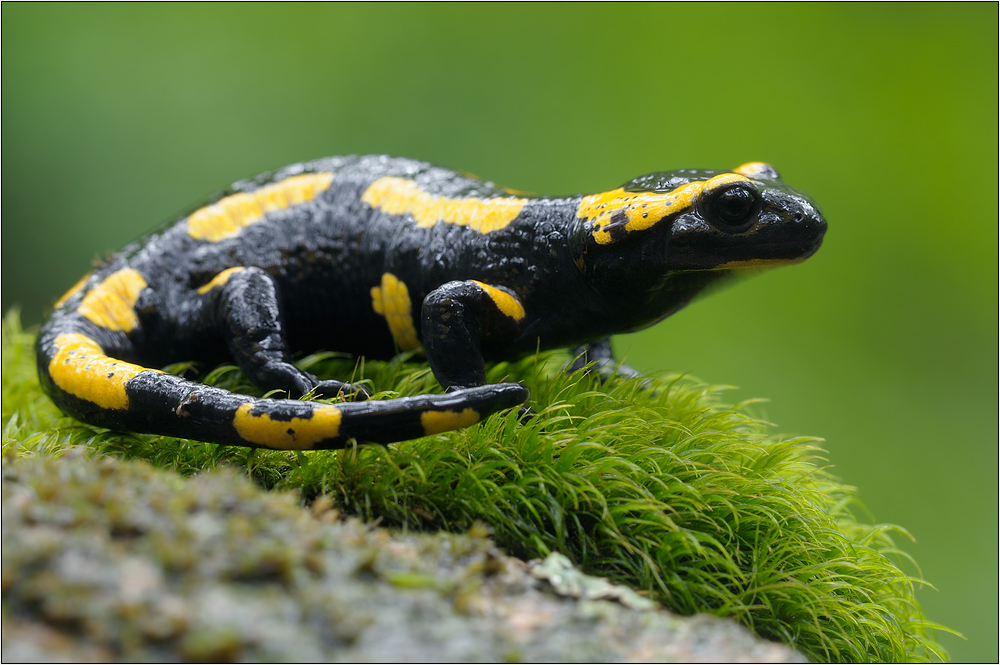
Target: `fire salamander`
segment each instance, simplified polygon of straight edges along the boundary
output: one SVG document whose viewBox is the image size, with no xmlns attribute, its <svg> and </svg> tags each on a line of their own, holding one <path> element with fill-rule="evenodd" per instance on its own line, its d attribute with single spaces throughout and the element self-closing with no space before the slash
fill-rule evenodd
<svg viewBox="0 0 1000 665">
<path fill-rule="evenodd" d="M 612 367 L 608 335 L 644 328 L 679 310 L 702 289 L 738 267 L 798 263 L 818 250 L 827 224 L 810 199 L 783 184 L 773 167 L 756 161 L 730 171 L 686 170 L 651 173 L 599 194 L 555 198 L 528 196 L 418 161 L 380 156 L 323 158 L 235 184 L 211 203 L 110 258 L 61 296 L 41 330 L 36 348 L 41 385 L 64 412 L 93 425 L 232 445 L 297 450 L 345 447 L 349 441 L 388 443 L 465 427 L 528 400 L 528 389 L 517 383 L 486 384 L 484 363 L 554 347 L 579 347 L 587 359 Z M 291 352 L 323 348 L 387 358 L 396 352 L 422 350 L 445 393 L 370 401 L 364 389 L 334 380 L 321 380 L 291 364 Z M 257 386 L 286 391 L 291 399 L 259 399 L 200 384 L 150 368 L 184 360 L 219 363 L 228 354 Z M 340 394 L 355 398 L 334 404 L 293 399 L 304 395 L 329 398 Z"/>
</svg>

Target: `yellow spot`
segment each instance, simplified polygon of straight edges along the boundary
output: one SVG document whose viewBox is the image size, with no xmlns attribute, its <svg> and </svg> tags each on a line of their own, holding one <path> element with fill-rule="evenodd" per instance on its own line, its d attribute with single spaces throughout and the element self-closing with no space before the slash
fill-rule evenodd
<svg viewBox="0 0 1000 665">
<path fill-rule="evenodd" d="M 498 307 L 502 313 L 516 321 L 523 319 L 525 315 L 525 311 L 522 305 L 518 299 L 505 291 L 475 280 L 471 280 L 477 285 L 489 296 Z"/>
<path fill-rule="evenodd" d="M 748 180 L 744 176 L 728 173 L 716 176 L 706 181 L 692 182 L 665 193 L 653 192 L 626 192 L 623 188 L 583 197 L 578 207 L 577 218 L 593 221 L 592 235 L 599 244 L 611 244 L 615 240 L 606 228 L 614 220 L 625 227 L 622 235 L 650 228 L 665 218 L 690 208 L 702 193 L 723 185 Z"/>
<path fill-rule="evenodd" d="M 133 308 L 141 291 L 149 285 L 135 269 L 125 268 L 111 274 L 86 294 L 77 310 L 82 315 L 97 325 L 109 330 L 131 332 L 138 324 L 138 316 Z"/>
<path fill-rule="evenodd" d="M 440 221 L 467 227 L 484 234 L 504 228 L 516 218 L 528 200 L 524 198 L 452 198 L 444 196 L 436 196 L 421 190 L 413 180 L 395 177 L 386 177 L 376 180 L 365 192 L 361 200 L 387 213 L 396 215 L 411 214 L 419 227 L 428 228 Z"/>
<path fill-rule="evenodd" d="M 763 175 L 770 175 L 774 170 L 772 166 L 763 162 L 749 162 L 738 167 L 733 171 L 736 173 L 750 178 L 759 179 Z"/>
<path fill-rule="evenodd" d="M 100 345 L 89 337 L 75 333 L 64 333 L 55 338 L 56 353 L 49 363 L 48 370 L 55 384 L 63 391 L 107 409 L 128 409 L 128 399 L 125 389 L 126 384 L 140 373 L 152 370 L 136 365 L 116 360 L 107 356 Z"/>
<path fill-rule="evenodd" d="M 459 412 L 451 410 L 441 411 L 427 411 L 421 414 L 421 423 L 425 431 L 425 435 L 429 435 L 463 428 L 480 421 L 480 414 L 472 408 L 466 408 Z"/>
<path fill-rule="evenodd" d="M 270 415 L 266 413 L 255 415 L 250 412 L 255 403 L 247 403 L 238 408 L 234 417 L 233 424 L 240 437 L 249 442 L 280 450 L 301 450 L 310 449 L 317 443 L 324 440 L 338 437 L 342 416 L 340 409 L 329 405 L 313 405 L 311 418 L 294 417 L 289 420 L 272 419 Z"/>
<path fill-rule="evenodd" d="M 216 203 L 200 209 L 190 215 L 187 221 L 188 234 L 196 239 L 217 242 L 236 235 L 245 227 L 259 221 L 269 212 L 280 210 L 310 201 L 329 187 L 334 177 L 333 173 L 313 173 L 293 176 L 276 183 L 265 186 L 251 193 L 240 193 L 225 197 Z"/>
<path fill-rule="evenodd" d="M 385 318 L 391 334 L 399 349 L 403 351 L 417 350 L 422 348 L 417 336 L 412 311 L 412 305 L 406 285 L 389 272 L 382 275 L 381 287 L 372 287 L 370 291 L 373 310 Z"/>
<path fill-rule="evenodd" d="M 197 289 L 198 294 L 205 294 L 211 290 L 211 289 L 225 285 L 233 274 L 244 269 L 243 267 L 234 267 L 222 271 L 215 276 L 211 281 Z"/>
<path fill-rule="evenodd" d="M 82 289 L 86 282 L 92 274 L 92 271 L 86 274 L 75 284 L 55 302 L 53 308 L 57 309 Z"/>
</svg>

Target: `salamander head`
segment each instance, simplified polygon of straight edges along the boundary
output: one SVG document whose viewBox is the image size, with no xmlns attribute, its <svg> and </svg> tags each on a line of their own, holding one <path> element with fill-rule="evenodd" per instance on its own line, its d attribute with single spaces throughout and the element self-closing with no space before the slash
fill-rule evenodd
<svg viewBox="0 0 1000 665">
<path fill-rule="evenodd" d="M 629 271 L 646 273 L 647 281 L 657 274 L 790 264 L 805 260 L 819 248 L 826 229 L 826 221 L 808 197 L 782 183 L 774 167 L 754 161 L 730 171 L 686 170 L 654 173 L 636 178 L 616 190 L 583 197 L 576 212 L 581 224 L 577 240 L 578 265 L 590 264 L 599 280 L 606 283 L 615 271 L 611 264 L 630 263 Z"/>
</svg>

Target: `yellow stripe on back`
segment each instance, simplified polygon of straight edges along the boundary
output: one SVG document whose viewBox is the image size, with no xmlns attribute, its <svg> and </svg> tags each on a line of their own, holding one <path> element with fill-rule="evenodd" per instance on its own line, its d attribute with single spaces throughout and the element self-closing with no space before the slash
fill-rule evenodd
<svg viewBox="0 0 1000 665">
<path fill-rule="evenodd" d="M 748 180 L 744 176 L 726 172 L 708 180 L 688 183 L 668 192 L 626 192 L 623 188 L 583 197 L 578 207 L 577 217 L 592 222 L 592 235 L 598 244 L 611 244 L 614 240 L 606 227 L 615 219 L 622 219 L 625 234 L 648 229 L 667 217 L 674 215 L 692 207 L 702 192 L 730 183 Z"/>
<path fill-rule="evenodd" d="M 217 242 L 239 234 L 243 228 L 261 220 L 268 213 L 310 201 L 329 187 L 334 177 L 333 173 L 313 173 L 292 176 L 279 182 L 268 185 L 250 193 L 240 193 L 225 197 L 216 203 L 200 209 L 190 215 L 187 221 L 188 234 L 196 239 Z"/>
<path fill-rule="evenodd" d="M 516 321 L 523 319 L 525 315 L 525 311 L 519 300 L 514 296 L 502 290 L 492 286 L 475 280 L 471 280 L 485 292 L 501 311 L 502 313 Z"/>
<path fill-rule="evenodd" d="M 464 226 L 484 234 L 504 228 L 518 216 L 528 199 L 511 197 L 489 198 L 452 198 L 445 196 L 437 196 L 421 190 L 415 181 L 397 177 L 384 177 L 375 181 L 363 194 L 362 201 L 389 214 L 399 215 L 410 214 L 415 218 L 418 227 L 427 228 L 439 222 L 444 222 Z"/>
<path fill-rule="evenodd" d="M 415 327 L 411 301 L 407 287 L 403 282 L 390 273 L 383 273 L 381 285 L 370 289 L 373 310 L 385 318 L 391 334 L 398 348 L 403 351 L 409 351 L 421 349 Z"/>
<path fill-rule="evenodd" d="M 95 324 L 109 330 L 116 331 L 131 332 L 138 324 L 138 317 L 134 309 L 135 304 L 142 290 L 148 286 L 144 278 L 135 269 L 125 268 L 111 274 L 86 294 L 76 311 Z"/>
<path fill-rule="evenodd" d="M 306 450 L 312 448 L 321 441 L 338 437 L 342 416 L 340 409 L 330 405 L 317 404 L 312 406 L 312 414 L 311 418 L 272 419 L 268 413 L 255 414 L 251 413 L 254 403 L 247 403 L 238 408 L 234 417 L 233 425 L 240 437 L 248 442 L 283 450 Z"/>
<path fill-rule="evenodd" d="M 56 353 L 48 364 L 48 371 L 54 382 L 63 391 L 107 409 L 128 409 L 128 399 L 125 389 L 127 383 L 143 371 L 157 371 L 108 357 L 100 345 L 89 337 L 76 333 L 64 333 L 55 338 Z"/>
</svg>

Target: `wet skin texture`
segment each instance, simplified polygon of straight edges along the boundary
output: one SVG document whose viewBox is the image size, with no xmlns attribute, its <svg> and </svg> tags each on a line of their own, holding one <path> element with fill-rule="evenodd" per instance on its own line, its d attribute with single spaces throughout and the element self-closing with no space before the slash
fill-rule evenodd
<svg viewBox="0 0 1000 665">
<path fill-rule="evenodd" d="M 808 198 L 783 184 L 771 166 L 751 162 L 731 171 L 686 170 L 648 174 L 607 192 L 560 198 L 530 197 L 414 160 L 376 156 L 319 159 L 241 182 L 165 230 L 127 248 L 88 275 L 61 298 L 38 336 L 38 368 L 43 387 L 64 412 L 94 425 L 226 444 L 283 449 L 339 448 L 351 440 L 385 443 L 463 427 L 528 400 L 528 390 L 516 383 L 486 384 L 483 363 L 554 347 L 571 347 L 606 372 L 613 367 L 608 336 L 649 326 L 680 309 L 702 289 L 738 268 L 796 263 L 816 252 L 827 224 Z M 291 364 L 291 353 L 322 348 L 386 358 L 399 351 L 423 350 L 445 393 L 370 402 L 362 389 L 336 381 L 321 381 Z M 179 361 L 222 362 L 229 355 L 260 388 L 286 390 L 290 396 L 351 394 L 356 400 L 333 405 L 292 399 L 255 399 L 148 369 Z"/>
</svg>

